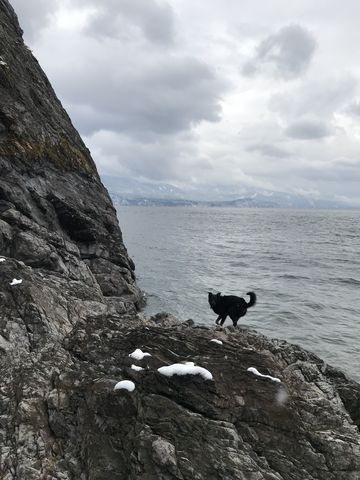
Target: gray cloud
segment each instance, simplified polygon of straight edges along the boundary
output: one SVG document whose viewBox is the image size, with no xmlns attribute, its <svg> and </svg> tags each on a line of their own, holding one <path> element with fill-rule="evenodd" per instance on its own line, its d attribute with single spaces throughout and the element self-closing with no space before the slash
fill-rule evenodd
<svg viewBox="0 0 360 480">
<path fill-rule="evenodd" d="M 252 152 L 257 152 L 266 157 L 277 158 L 281 159 L 284 158 L 288 158 L 293 155 L 292 154 L 284 149 L 283 149 L 271 144 L 261 143 L 257 144 L 253 144 L 247 147 L 245 151 Z"/>
<path fill-rule="evenodd" d="M 70 78 L 66 71 L 58 76 L 59 89 L 69 108 L 76 124 L 86 134 L 102 129 L 106 129 L 121 132 L 126 132 L 130 135 L 171 134 L 189 129 L 202 121 L 217 122 L 221 117 L 221 97 L 226 87 L 208 65 L 194 58 L 173 56 L 157 57 L 155 62 L 150 62 L 140 55 L 132 65 L 130 59 L 125 69 L 123 59 L 107 70 L 95 62 L 78 68 Z M 137 68 L 139 60 L 142 65 L 141 71 Z"/>
<path fill-rule="evenodd" d="M 316 42 L 312 34 L 306 29 L 298 25 L 290 25 L 283 28 L 276 33 L 267 37 L 258 46 L 254 58 L 247 62 L 243 68 L 243 74 L 247 76 L 251 76 L 263 71 L 268 71 L 273 75 L 287 80 L 295 78 L 303 74 L 309 65 L 314 53 L 316 46 Z"/>
<path fill-rule="evenodd" d="M 346 107 L 345 112 L 346 113 L 356 117 L 360 116 L 360 100 L 356 100 Z"/>
<path fill-rule="evenodd" d="M 72 0 L 72 6 L 88 9 L 92 7 L 94 11 L 90 16 L 85 30 L 89 35 L 100 38 L 121 38 L 122 42 L 128 39 L 133 39 L 136 34 L 140 33 L 150 41 L 159 44 L 170 44 L 174 41 L 175 33 L 175 19 L 173 10 L 170 4 L 164 0 L 101 0 Z M 63 0 L 10 0 L 18 16 L 26 37 L 32 42 L 50 22 L 51 18 L 61 6 L 67 3 Z"/>
<path fill-rule="evenodd" d="M 127 37 L 132 38 L 138 30 L 150 41 L 160 44 L 168 44 L 173 42 L 175 33 L 175 26 L 174 13 L 172 8 L 168 2 L 161 0 L 103 0 L 100 2 L 97 0 L 74 0 L 76 4 L 87 7 L 92 6 L 96 7 L 96 12 L 91 17 L 86 30 L 90 35 L 101 37 L 120 38 L 123 40 Z"/>
<path fill-rule="evenodd" d="M 61 0 L 51 0 L 53 1 L 45 0 L 11 0 L 11 3 L 17 14 L 26 39 L 33 41 L 43 28 L 45 28 L 50 21 L 52 16 L 58 7 Z"/>
<path fill-rule="evenodd" d="M 360 170 L 360 154 L 357 158 L 353 158 L 343 157 L 338 158 L 333 161 L 332 162 L 333 165 L 341 167 Z"/>
<path fill-rule="evenodd" d="M 315 140 L 322 139 L 329 136 L 333 135 L 333 131 L 329 125 L 319 120 L 307 119 L 302 120 L 294 121 L 285 129 L 285 135 L 294 139 L 305 140 Z"/>
<path fill-rule="evenodd" d="M 163 137 L 161 142 L 155 139 L 146 143 L 136 138 L 132 138 L 127 135 L 102 130 L 87 138 L 87 143 L 96 154 L 103 170 L 111 174 L 119 174 L 127 177 L 144 178 L 154 181 L 171 181 L 175 179 L 187 181 L 198 172 L 211 167 L 199 158 L 194 139 L 185 134 L 169 137 Z M 191 160 L 191 169 L 184 167 Z"/>
<path fill-rule="evenodd" d="M 338 183 L 341 191 L 341 182 L 358 183 L 360 179 L 360 167 L 355 165 L 351 167 L 338 164 L 332 164 L 328 163 L 326 164 L 310 166 L 305 170 L 302 173 L 303 178 L 314 181 Z M 358 194 L 358 187 L 357 192 Z"/>
<path fill-rule="evenodd" d="M 327 119 L 331 118 L 334 112 L 340 109 L 352 98 L 357 87 L 357 82 L 354 77 L 346 73 L 342 76 L 331 78 L 322 78 L 304 82 L 295 87 L 272 96 L 269 103 L 269 108 L 273 111 L 279 112 L 287 117 L 291 116 L 295 118 L 305 115 L 313 115 L 320 116 Z"/>
</svg>

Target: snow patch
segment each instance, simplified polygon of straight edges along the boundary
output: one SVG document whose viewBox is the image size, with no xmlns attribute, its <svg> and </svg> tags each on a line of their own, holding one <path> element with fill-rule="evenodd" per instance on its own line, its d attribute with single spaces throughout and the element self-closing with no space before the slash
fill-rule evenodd
<svg viewBox="0 0 360 480">
<path fill-rule="evenodd" d="M 122 380 L 124 381 L 119 381 L 115 386 L 113 391 L 123 389 L 130 391 L 128 392 L 131 392 L 135 390 L 135 386 L 134 382 L 127 380 Z"/>
<path fill-rule="evenodd" d="M 6 261 L 6 259 L 2 257 L 0 257 L 0 263 L 2 263 Z"/>
<path fill-rule="evenodd" d="M 205 380 L 209 380 L 214 379 L 212 375 L 209 371 L 202 367 L 196 366 L 191 362 L 187 362 L 187 364 L 175 364 L 158 368 L 159 373 L 168 377 L 172 377 L 174 375 L 181 375 L 179 376 L 188 375 L 201 375 Z"/>
<path fill-rule="evenodd" d="M 10 284 L 12 286 L 14 286 L 22 283 L 23 280 L 22 279 L 18 279 L 14 278 Z"/>
<path fill-rule="evenodd" d="M 132 369 L 136 371 L 140 371 L 144 370 L 144 368 L 133 364 L 131 365 L 131 369 Z"/>
<path fill-rule="evenodd" d="M 130 357 L 135 359 L 136 360 L 141 360 L 145 357 L 147 356 L 151 356 L 151 354 L 146 352 L 142 352 L 142 350 L 140 349 L 136 349 L 135 351 L 128 355 L 130 356 Z"/>
<path fill-rule="evenodd" d="M 275 382 L 281 382 L 281 380 L 277 378 L 273 377 L 269 375 L 265 375 L 260 373 L 255 367 L 251 367 L 247 369 L 247 371 L 252 373 L 260 377 L 267 378 Z"/>
<path fill-rule="evenodd" d="M 210 341 L 214 343 L 216 343 L 222 345 L 223 343 L 223 342 L 217 339 L 211 339 Z"/>
</svg>

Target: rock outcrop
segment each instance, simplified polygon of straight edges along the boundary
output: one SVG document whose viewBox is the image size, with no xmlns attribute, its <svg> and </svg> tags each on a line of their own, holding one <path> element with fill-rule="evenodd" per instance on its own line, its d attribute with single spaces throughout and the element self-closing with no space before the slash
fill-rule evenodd
<svg viewBox="0 0 360 480">
<path fill-rule="evenodd" d="M 7 0 L 0 0 L 0 172 L 0 248 L 3 254 L 17 259 L 36 269 L 42 268 L 47 274 L 65 276 L 72 281 L 81 281 L 95 288 L 99 287 L 105 296 L 125 296 L 134 303 L 141 303 L 141 295 L 135 284 L 134 266 L 125 249 L 115 212 L 106 190 L 101 183 L 91 156 L 61 105 L 44 73 L 23 41 L 17 19 Z"/>
<path fill-rule="evenodd" d="M 360 386 L 314 355 L 287 343 L 268 339 L 245 328 L 217 330 L 196 326 L 190 321 L 182 323 L 164 313 L 147 319 L 139 311 L 144 298 L 135 283 L 134 266 L 126 251 L 111 200 L 100 181 L 93 161 L 32 54 L 24 45 L 16 16 L 7 0 L 0 0 L 0 381 L 0 478 L 4 480 L 84 480 L 169 479 L 310 480 L 358 480 L 360 476 Z M 158 371 L 161 366 L 191 361 L 212 373 L 212 380 L 199 375 L 165 376 Z M 136 390 L 113 389 L 120 380 L 133 381 Z M 128 356 L 138 348 L 150 354 L 139 360 Z M 274 379 L 261 377 L 248 370 L 251 366 Z"/>
</svg>

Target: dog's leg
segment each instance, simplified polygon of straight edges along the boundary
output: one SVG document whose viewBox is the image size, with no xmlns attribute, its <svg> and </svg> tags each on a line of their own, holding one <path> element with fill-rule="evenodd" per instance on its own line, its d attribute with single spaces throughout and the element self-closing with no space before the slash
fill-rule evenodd
<svg viewBox="0 0 360 480">
<path fill-rule="evenodd" d="M 221 315 L 219 315 L 215 322 L 217 325 L 218 325 L 221 318 Z"/>
<path fill-rule="evenodd" d="M 226 315 L 222 316 L 220 324 L 222 326 L 224 323 L 227 317 L 227 313 Z"/>
<path fill-rule="evenodd" d="M 236 310 L 236 306 L 234 306 L 234 307 L 229 314 L 230 317 L 233 323 L 233 326 L 236 327 L 238 322 L 239 318 L 238 312 Z"/>
</svg>

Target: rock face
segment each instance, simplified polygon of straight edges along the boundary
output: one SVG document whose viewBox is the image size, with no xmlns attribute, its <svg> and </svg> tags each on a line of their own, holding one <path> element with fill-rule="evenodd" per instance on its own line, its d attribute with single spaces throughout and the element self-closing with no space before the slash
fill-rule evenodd
<svg viewBox="0 0 360 480">
<path fill-rule="evenodd" d="M 0 172 L 0 248 L 3 254 L 21 260 L 36 269 L 43 269 L 50 274 L 66 276 L 73 281 L 81 281 L 97 289 L 99 285 L 104 296 L 125 296 L 134 303 L 141 302 L 141 295 L 135 284 L 133 271 L 134 266 L 125 249 L 115 212 L 107 192 L 101 183 L 91 156 L 54 93 L 45 75 L 27 47 L 24 45 L 16 16 L 7 0 L 0 0 Z"/>
<path fill-rule="evenodd" d="M 314 480 L 358 480 L 360 476 L 360 386 L 310 353 L 285 342 L 273 341 L 244 328 L 217 330 L 194 326 L 190 320 L 182 324 L 164 313 L 147 320 L 139 311 L 143 297 L 135 283 L 134 266 L 126 251 L 113 207 L 101 183 L 90 155 L 60 104 L 40 67 L 24 45 L 16 17 L 7 0 L 0 0 L 0 289 L 0 476 L 2 480 L 86 480 L 167 479 Z M 165 376 L 157 371 L 161 366 L 191 361 L 211 372 L 213 380 L 206 380 L 199 375 Z M 113 388 L 120 380 L 134 381 L 135 391 Z M 139 360 L 128 357 L 137 347 L 151 355 Z M 247 371 L 251 367 L 282 381 L 276 382 Z M 23 282 L 10 286 L 14 278 Z M 224 343 L 210 342 L 215 338 Z"/>
</svg>

